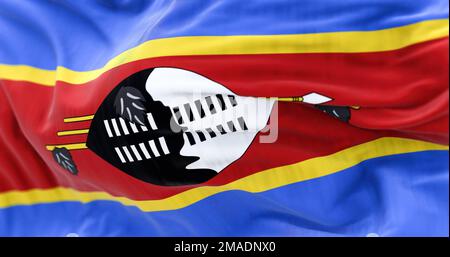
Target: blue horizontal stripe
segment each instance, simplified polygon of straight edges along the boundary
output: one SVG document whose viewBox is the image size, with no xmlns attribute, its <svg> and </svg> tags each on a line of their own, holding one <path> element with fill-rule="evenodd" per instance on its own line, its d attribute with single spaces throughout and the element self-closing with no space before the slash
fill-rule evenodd
<svg viewBox="0 0 450 257">
<path fill-rule="evenodd" d="M 67 202 L 12 207 L 0 210 L 0 236 L 62 236 L 74 232 L 82 236 L 289 236 L 330 236 L 339 235 L 364 236 L 370 233 L 375 233 L 381 236 L 449 236 L 449 194 L 448 151 L 425 151 L 377 158 L 369 160 L 339 173 L 255 194 L 239 191 L 231 191 L 217 194 L 190 206 L 179 210 L 145 213 L 134 207 L 125 207 L 118 203 L 109 201 L 98 201 L 86 204 Z"/>
<path fill-rule="evenodd" d="M 88 0 L 72 1 L 46 1 L 42 0 L 26 1 L 5 0 L 0 2 L 0 64 L 23 64 L 45 69 L 54 69 L 58 66 L 64 66 L 72 70 L 82 71 L 100 68 L 109 60 L 124 51 L 151 39 L 184 36 L 211 35 L 256 35 L 289 34 L 347 31 L 375 30 L 400 26 L 426 20 L 448 18 L 448 0 L 348 0 L 343 1 L 329 0 L 250 0 L 243 2 L 238 0 L 216 1 L 211 0 L 181 1 L 166 1 L 162 0 L 152 1 L 92 1 Z"/>
</svg>

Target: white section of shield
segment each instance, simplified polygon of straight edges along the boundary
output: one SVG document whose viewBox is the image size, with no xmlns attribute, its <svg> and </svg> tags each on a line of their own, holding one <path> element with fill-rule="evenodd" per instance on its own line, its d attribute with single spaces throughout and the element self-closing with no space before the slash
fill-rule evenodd
<svg viewBox="0 0 450 257">
<path fill-rule="evenodd" d="M 146 90 L 152 97 L 156 101 L 160 101 L 166 106 L 171 108 L 178 107 L 183 112 L 183 105 L 187 102 L 191 106 L 195 119 L 191 122 L 183 116 L 186 121 L 182 126 L 186 127 L 188 132 L 203 131 L 207 140 L 200 142 L 198 136 L 194 135 L 197 143 L 192 146 L 185 137 L 184 145 L 181 150 L 180 154 L 184 156 L 197 156 L 201 158 L 187 166 L 187 169 L 210 169 L 219 172 L 242 156 L 255 138 L 258 132 L 266 126 L 274 104 L 275 100 L 267 98 L 246 97 L 238 96 L 224 86 L 196 73 L 190 71 L 174 68 L 155 68 L 149 76 L 146 83 Z M 232 107 L 226 98 L 227 109 L 223 111 L 219 108 L 217 100 L 215 98 L 216 94 L 229 95 L 234 95 L 237 103 L 236 107 Z M 222 125 L 228 133 L 211 138 L 205 130 L 210 128 L 218 135 L 217 125 Z M 197 110 L 193 101 L 201 99 L 206 116 L 202 118 L 197 114 Z M 206 106 L 205 97 L 211 96 L 217 112 L 215 114 L 211 114 Z M 237 119 L 242 116 L 249 130 L 242 130 Z M 231 133 L 227 123 L 232 120 L 237 131 Z"/>
</svg>

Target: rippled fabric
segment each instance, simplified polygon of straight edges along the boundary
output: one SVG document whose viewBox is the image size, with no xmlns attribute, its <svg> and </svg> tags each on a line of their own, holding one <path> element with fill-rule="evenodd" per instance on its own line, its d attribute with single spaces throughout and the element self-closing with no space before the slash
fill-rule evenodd
<svg viewBox="0 0 450 257">
<path fill-rule="evenodd" d="M 31 236 L 63 236 L 72 233 L 82 236 L 264 236 L 366 236 L 371 233 L 380 236 L 448 236 L 448 206 L 443 208 L 448 202 L 448 152 L 431 152 L 431 151 L 374 159 L 330 177 L 325 177 L 256 194 L 239 191 L 231 191 L 213 196 L 200 202 L 179 210 L 146 213 L 134 207 L 126 207 L 118 203 L 103 201 L 98 201 L 86 204 L 71 202 L 40 204 L 29 206 L 17 206 L 1 210 L 0 235 Z M 422 170 L 430 171 L 423 174 Z"/>
<path fill-rule="evenodd" d="M 449 236 L 448 134 L 448 0 L 348 0 L 216 1 L 22 1 L 0 0 L 0 236 L 63 236 L 74 233 L 81 236 L 368 236 Z M 268 144 L 254 140 L 242 156 L 205 183 L 179 186 L 163 186 L 145 182 L 129 175 L 98 156 L 85 145 L 92 119 L 109 94 L 120 84 L 141 71 L 169 67 L 192 72 L 222 85 L 235 95 L 277 99 L 277 141 Z M 298 103 L 291 100 L 305 98 L 312 93 L 319 94 L 330 100 L 324 104 Z M 63 166 L 60 158 L 69 154 L 76 171 Z M 115 131 L 126 132 L 119 122 Z M 53 149 L 66 148 L 56 156 Z M 144 89 L 135 95 L 147 94 Z M 210 149 L 225 154 L 221 149 Z"/>
<path fill-rule="evenodd" d="M 257 1 L 248 1 L 244 4 L 239 0 L 225 1 L 176 1 L 172 0 L 142 1 L 55 1 L 34 0 L 21 3 L 14 1 L 2 1 L 0 25 L 2 37 L 9 39 L 0 41 L 0 63 L 11 64 L 24 64 L 45 69 L 54 69 L 57 65 L 80 71 L 100 68 L 110 59 L 124 51 L 150 39 L 186 36 L 223 35 L 260 35 L 314 33 L 340 31 L 376 30 L 406 25 L 425 20 L 448 18 L 448 2 L 443 0 L 419 1 L 366 0 L 362 2 L 357 0 L 347 0 L 344 4 L 333 0 L 316 1 L 310 0 L 299 1 L 291 0 L 273 1 L 269 0 Z"/>
</svg>

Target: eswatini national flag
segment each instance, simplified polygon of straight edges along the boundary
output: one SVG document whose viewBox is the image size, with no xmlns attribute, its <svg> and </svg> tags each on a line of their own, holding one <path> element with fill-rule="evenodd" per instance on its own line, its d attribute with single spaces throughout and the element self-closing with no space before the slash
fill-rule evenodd
<svg viewBox="0 0 450 257">
<path fill-rule="evenodd" d="M 0 1 L 0 236 L 367 236 L 449 236 L 448 102 L 449 64 L 448 40 L 449 26 L 447 0 L 398 0 L 168 1 L 8 1 Z"/>
</svg>

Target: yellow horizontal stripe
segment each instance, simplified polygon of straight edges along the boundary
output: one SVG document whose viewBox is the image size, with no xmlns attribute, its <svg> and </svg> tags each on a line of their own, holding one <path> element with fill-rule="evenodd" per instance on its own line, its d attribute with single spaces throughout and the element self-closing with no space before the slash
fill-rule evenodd
<svg viewBox="0 0 450 257">
<path fill-rule="evenodd" d="M 307 34 L 280 35 L 242 36 L 201 36 L 168 38 L 151 40 L 126 51 L 112 59 L 103 68 L 87 71 L 76 71 L 60 66 L 55 70 L 45 70 L 23 65 L 0 65 L 0 79 L 27 81 L 49 86 L 54 86 L 56 81 L 62 81 L 74 84 L 81 84 L 92 80 L 109 70 L 123 64 L 138 60 L 156 57 L 169 56 L 202 55 L 258 54 L 287 53 L 349 53 L 385 51 L 399 49 L 414 44 L 447 36 L 449 32 L 448 19 L 425 21 L 405 26 L 373 31 L 362 31 Z"/>
<path fill-rule="evenodd" d="M 47 150 L 51 151 L 55 149 L 56 148 L 61 148 L 63 147 L 69 150 L 76 150 L 87 149 L 86 143 L 73 143 L 75 144 L 70 144 L 52 145 L 47 145 L 46 148 Z"/>
<path fill-rule="evenodd" d="M 94 116 L 95 115 L 89 115 L 85 116 L 75 117 L 65 118 L 64 121 L 66 123 L 76 122 L 92 120 Z"/>
<path fill-rule="evenodd" d="M 109 200 L 119 202 L 128 206 L 134 206 L 144 211 L 155 211 L 179 209 L 188 206 L 205 198 L 221 192 L 232 190 L 241 190 L 254 193 L 265 191 L 290 184 L 329 175 L 353 166 L 365 160 L 383 156 L 428 150 L 448 150 L 448 147 L 431 143 L 409 139 L 393 138 L 382 138 L 352 147 L 327 156 L 314 158 L 290 165 L 275 168 L 256 173 L 224 185 L 218 186 L 204 186 L 195 188 L 164 199 L 139 201 L 133 200 L 123 197 L 116 197 L 104 192 L 81 192 L 71 189 L 61 187 L 50 189 L 36 189 L 24 191 L 11 191 L 0 194 L 0 208 L 9 207 L 19 205 L 26 205 L 57 202 L 64 201 L 74 201 L 86 203 L 98 200 Z"/>
<path fill-rule="evenodd" d="M 72 130 L 62 131 L 58 131 L 57 134 L 59 136 L 76 135 L 85 134 L 89 133 L 89 129 L 82 129 L 78 130 Z"/>
</svg>

